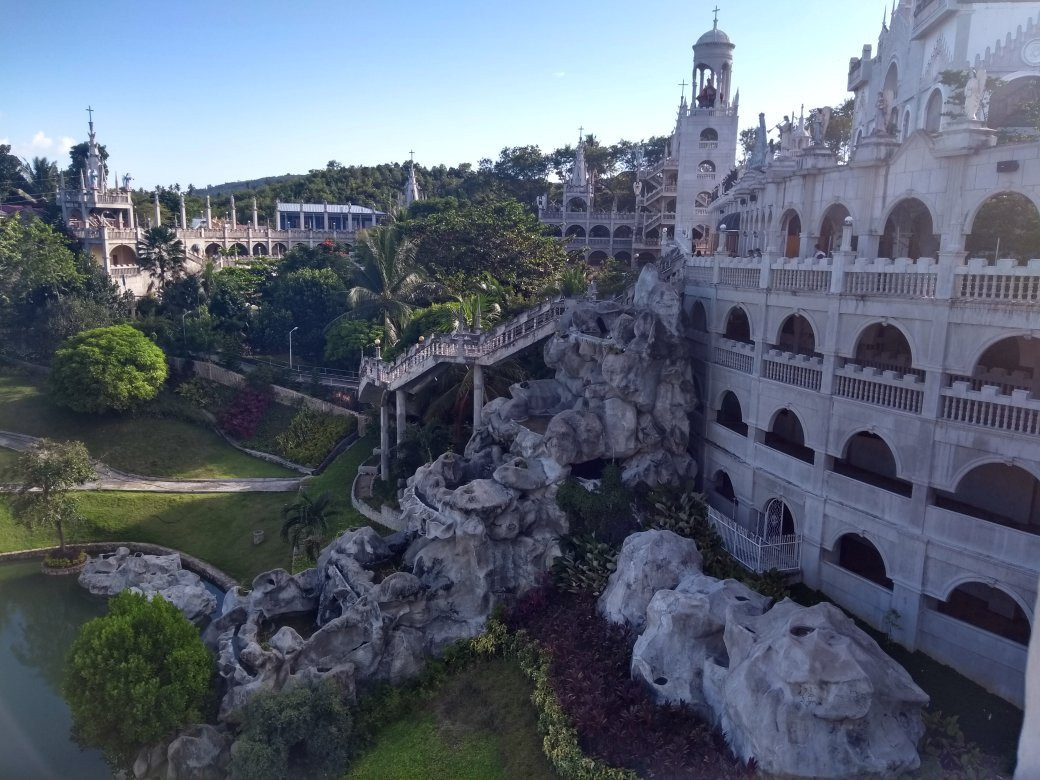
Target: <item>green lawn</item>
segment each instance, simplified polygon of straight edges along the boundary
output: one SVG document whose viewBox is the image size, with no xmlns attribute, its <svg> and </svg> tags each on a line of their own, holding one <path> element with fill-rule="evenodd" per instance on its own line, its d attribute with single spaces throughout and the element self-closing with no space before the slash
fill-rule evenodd
<svg viewBox="0 0 1040 780">
<path fill-rule="evenodd" d="M 18 457 L 18 452 L 0 447 L 0 482 L 5 481 L 5 472 L 14 465 Z"/>
<path fill-rule="evenodd" d="M 373 748 L 359 759 L 346 776 L 346 780 L 536 780 L 556 777 L 542 750 L 542 741 L 537 729 L 537 715 L 530 701 L 531 685 L 514 663 L 503 659 L 477 661 L 460 669 L 427 701 L 419 702 L 410 713 L 381 731 Z"/>
<path fill-rule="evenodd" d="M 94 457 L 116 468 L 148 476 L 179 478 L 270 477 L 291 476 L 294 472 L 238 452 L 211 430 L 201 425 L 175 419 L 161 418 L 142 413 L 96 415 L 80 414 L 51 403 L 38 380 L 0 367 L 0 430 L 65 440 L 76 439 L 84 442 Z"/>
<path fill-rule="evenodd" d="M 338 501 L 341 512 L 334 526 L 335 533 L 340 533 L 347 528 L 354 527 L 371 523 L 352 507 L 350 497 L 350 490 L 359 466 L 370 456 L 374 447 L 378 445 L 378 430 L 369 433 L 358 441 L 336 459 L 321 475 L 307 479 L 303 488 L 316 497 L 325 491 L 331 491 Z M 389 529 L 378 527 L 380 533 L 386 533 Z"/>
</svg>

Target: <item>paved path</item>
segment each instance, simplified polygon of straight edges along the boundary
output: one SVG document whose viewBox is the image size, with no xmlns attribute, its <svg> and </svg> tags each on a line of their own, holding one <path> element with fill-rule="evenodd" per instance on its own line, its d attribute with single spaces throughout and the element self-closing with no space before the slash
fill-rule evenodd
<svg viewBox="0 0 1040 780">
<path fill-rule="evenodd" d="M 142 476 L 116 470 L 100 462 L 94 462 L 100 479 L 75 488 L 79 490 L 103 490 L 174 493 L 223 493 L 246 492 L 285 492 L 296 491 L 302 483 L 302 477 L 280 478 L 241 478 L 178 480 Z M 20 451 L 25 449 L 39 438 L 0 430 L 0 447 Z"/>
</svg>

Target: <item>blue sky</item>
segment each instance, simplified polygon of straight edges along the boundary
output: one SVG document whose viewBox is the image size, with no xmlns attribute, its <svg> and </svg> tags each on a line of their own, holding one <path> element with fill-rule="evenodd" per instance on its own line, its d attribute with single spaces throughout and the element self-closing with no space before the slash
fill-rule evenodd
<svg viewBox="0 0 1040 780">
<path fill-rule="evenodd" d="M 664 134 L 672 129 L 682 80 L 691 81 L 692 43 L 712 25 L 713 1 L 659 0 L 655 3 L 458 0 L 219 2 L 135 0 L 52 0 L 41 2 L 0 1 L 0 138 L 22 156 L 43 155 L 68 161 L 64 149 L 86 138 L 86 105 L 94 106 L 99 139 L 108 146 L 113 170 L 133 173 L 135 187 L 177 183 L 201 185 L 321 168 L 331 159 L 358 165 L 406 159 L 411 148 L 420 164 L 454 164 L 496 156 L 503 146 L 536 144 L 547 150 L 575 141 L 580 125 L 607 143 Z M 848 61 L 868 42 L 875 46 L 886 2 L 818 0 L 719 0 L 719 25 L 735 42 L 734 82 L 741 94 L 741 127 L 754 125 L 763 110 L 770 126 L 804 102 L 807 108 L 843 101 Z"/>
</svg>

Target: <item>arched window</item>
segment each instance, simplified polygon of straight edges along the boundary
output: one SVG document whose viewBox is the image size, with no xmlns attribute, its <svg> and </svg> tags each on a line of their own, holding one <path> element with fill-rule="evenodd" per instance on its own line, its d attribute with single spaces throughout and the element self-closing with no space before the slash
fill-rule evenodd
<svg viewBox="0 0 1040 780">
<path fill-rule="evenodd" d="M 712 128 L 705 128 L 700 134 L 700 140 L 703 142 L 718 142 L 718 132 Z"/>
<path fill-rule="evenodd" d="M 800 218 L 797 212 L 790 210 L 784 214 L 781 222 L 785 243 L 785 257 L 790 258 L 795 258 L 799 256 L 800 252 L 800 236 L 802 229 Z"/>
<path fill-rule="evenodd" d="M 936 133 L 940 131 L 942 122 L 943 94 L 941 90 L 937 88 L 929 95 L 925 110 L 924 129 L 930 133 Z"/>
<path fill-rule="evenodd" d="M 997 260 L 998 249 L 1001 258 L 1014 258 L 1021 262 L 1040 256 L 1040 213 L 1034 203 L 1027 196 L 1014 192 L 1002 192 L 992 196 L 981 206 L 972 223 L 971 232 L 966 238 L 965 247 L 970 257 L 982 257 L 992 260 Z"/>
<path fill-rule="evenodd" d="M 857 341 L 853 362 L 859 365 L 885 370 L 890 370 L 901 374 L 917 372 L 911 371 L 914 361 L 912 351 L 906 338 L 897 327 L 881 323 L 875 323 L 862 331 Z"/>
<path fill-rule="evenodd" d="M 699 174 L 714 174 L 716 171 L 716 167 L 714 162 L 710 160 L 704 160 L 699 164 L 698 168 Z"/>
<path fill-rule="evenodd" d="M 879 244 L 879 256 L 888 258 L 905 257 L 915 260 L 921 257 L 932 257 L 937 253 L 939 244 L 938 237 L 934 234 L 932 216 L 926 205 L 917 198 L 905 198 L 897 203 L 890 213 L 885 225 L 885 229 Z"/>
<path fill-rule="evenodd" d="M 111 250 L 110 257 L 111 264 L 117 266 L 128 266 L 137 264 L 137 257 L 135 251 L 131 247 L 124 245 L 120 245 L 115 247 Z"/>
<path fill-rule="evenodd" d="M 901 135 L 900 140 L 905 141 L 910 133 L 910 113 L 908 110 L 904 115 L 903 119 Z"/>
<path fill-rule="evenodd" d="M 750 324 L 746 313 L 740 306 L 735 306 L 728 313 L 724 332 L 724 336 L 728 339 L 735 341 L 746 343 L 753 344 L 751 333 Z"/>
<path fill-rule="evenodd" d="M 840 249 L 843 228 L 845 219 L 850 216 L 848 209 L 841 202 L 830 205 L 824 215 L 821 222 L 818 244 L 824 252 L 831 253 Z"/>
<path fill-rule="evenodd" d="M 712 203 L 712 196 L 710 192 L 706 191 L 698 193 L 695 200 L 695 208 L 706 208 Z"/>
<path fill-rule="evenodd" d="M 610 232 L 609 228 L 603 225 L 595 225 L 590 229 L 589 236 L 596 238 L 610 238 Z"/>
<path fill-rule="evenodd" d="M 898 477 L 895 457 L 887 444 L 879 435 L 861 430 L 849 439 L 842 458 L 835 459 L 833 469 L 836 473 L 906 497 L 911 496 L 912 484 Z"/>
<path fill-rule="evenodd" d="M 934 504 L 939 507 L 1031 533 L 1040 533 L 1040 482 L 1028 471 L 1018 466 L 1001 463 L 986 463 L 971 470 L 961 478 L 954 493 L 936 490 Z"/>
<path fill-rule="evenodd" d="M 839 538 L 831 556 L 832 562 L 840 567 L 889 590 L 893 590 L 893 582 L 887 575 L 886 568 L 882 557 L 876 547 L 866 538 L 858 534 L 845 534 Z"/>
<path fill-rule="evenodd" d="M 748 428 L 747 424 L 743 420 L 741 407 L 739 401 L 734 393 L 728 391 L 723 395 L 720 407 L 717 414 L 717 422 L 721 425 L 743 436 L 747 436 Z"/>
<path fill-rule="evenodd" d="M 979 582 L 970 582 L 959 585 L 951 591 L 946 601 L 936 603 L 936 611 L 1022 645 L 1028 645 L 1030 634 L 1030 626 L 1028 618 L 1017 602 L 1005 592 L 995 587 Z"/>
<path fill-rule="evenodd" d="M 815 338 L 812 326 L 806 318 L 798 314 L 794 314 L 787 317 L 781 326 L 776 347 L 782 351 L 803 355 L 816 355 L 816 350 Z"/>
<path fill-rule="evenodd" d="M 764 442 L 766 446 L 808 463 L 814 463 L 814 451 L 805 446 L 804 432 L 799 418 L 791 410 L 783 409 L 776 414 L 770 430 L 765 434 Z"/>
<path fill-rule="evenodd" d="M 704 305 L 699 301 L 694 301 L 691 311 L 691 324 L 694 331 L 704 333 L 708 331 L 706 311 Z"/>
</svg>

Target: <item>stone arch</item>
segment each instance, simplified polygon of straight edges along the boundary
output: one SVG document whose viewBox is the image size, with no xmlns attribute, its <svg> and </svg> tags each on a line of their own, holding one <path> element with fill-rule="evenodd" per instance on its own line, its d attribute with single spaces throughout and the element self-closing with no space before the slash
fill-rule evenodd
<svg viewBox="0 0 1040 780">
<path fill-rule="evenodd" d="M 275 257 L 282 257 L 286 254 L 287 250 L 286 246 L 281 243 L 275 243 L 272 247 L 271 253 Z"/>
<path fill-rule="evenodd" d="M 1040 247 L 1036 244 L 1040 233 L 1040 205 L 1026 194 L 1012 190 L 989 194 L 970 212 L 965 227 L 965 249 L 969 257 L 983 257 L 992 261 L 1003 258 L 1013 258 L 1021 262 L 1040 256 Z M 997 258 L 999 243 L 1001 258 Z"/>
<path fill-rule="evenodd" d="M 627 225 L 621 225 L 615 228 L 613 235 L 614 239 L 631 239 L 633 232 L 631 226 Z"/>
<path fill-rule="evenodd" d="M 748 426 L 744 419 L 741 404 L 735 393 L 729 390 L 722 392 L 716 415 L 716 421 L 721 425 L 743 436 L 747 436 Z"/>
<path fill-rule="evenodd" d="M 589 254 L 587 261 L 589 265 L 598 266 L 606 262 L 608 256 L 606 252 L 598 250 Z"/>
<path fill-rule="evenodd" d="M 576 196 L 568 199 L 566 206 L 566 211 L 579 211 L 581 212 L 588 211 L 588 201 L 583 197 Z"/>
<path fill-rule="evenodd" d="M 937 253 L 939 245 L 938 237 L 934 231 L 935 221 L 931 209 L 918 197 L 904 197 L 896 202 L 889 210 L 879 245 L 879 257 L 908 257 L 915 260 L 921 257 L 932 257 Z"/>
<path fill-rule="evenodd" d="M 780 228 L 784 243 L 784 256 L 788 258 L 796 258 L 800 256 L 802 224 L 799 213 L 794 209 L 788 209 L 780 216 Z"/>
<path fill-rule="evenodd" d="M 708 320 L 705 306 L 700 300 L 695 300 L 691 309 L 691 326 L 695 332 L 708 332 Z"/>
<path fill-rule="evenodd" d="M 841 446 L 841 457 L 834 459 L 833 470 L 839 474 L 909 498 L 912 491 L 911 483 L 901 478 L 903 470 L 895 449 L 888 440 L 875 432 L 860 429 L 853 432 L 847 436 Z"/>
<path fill-rule="evenodd" d="M 217 257 L 221 248 L 219 244 L 215 243 L 211 243 L 206 246 L 205 253 L 206 257 L 211 258 Z"/>
<path fill-rule="evenodd" d="M 901 129 L 900 140 L 904 142 L 906 141 L 910 134 L 911 113 L 908 107 L 903 116 L 903 120 L 901 124 Z"/>
<path fill-rule="evenodd" d="M 719 138 L 718 132 L 713 128 L 706 128 L 701 131 L 699 138 L 703 142 L 717 142 Z"/>
<path fill-rule="evenodd" d="M 765 539 L 773 539 L 784 536 L 791 536 L 796 534 L 796 527 L 794 515 L 786 501 L 778 497 L 770 497 L 763 506 L 763 524 L 761 536 Z"/>
<path fill-rule="evenodd" d="M 813 463 L 815 459 L 815 453 L 806 443 L 803 424 L 797 414 L 789 408 L 782 408 L 774 414 L 764 438 L 764 444 L 769 447 L 808 463 Z"/>
<path fill-rule="evenodd" d="M 971 377 L 974 390 L 986 384 L 998 386 L 1000 394 L 1009 395 L 1015 389 L 1027 390 L 1034 398 L 1040 398 L 1040 339 L 1033 338 L 1029 332 L 1009 335 L 1003 334 L 992 339 L 980 352 L 973 365 Z"/>
<path fill-rule="evenodd" d="M 753 344 L 751 321 L 747 311 L 740 305 L 733 305 L 726 314 L 723 330 L 724 337 L 734 341 Z"/>
<path fill-rule="evenodd" d="M 794 313 L 786 317 L 781 324 L 777 334 L 776 347 L 782 351 L 803 355 L 817 355 L 815 329 L 809 319 L 801 313 Z"/>
<path fill-rule="evenodd" d="M 981 462 L 977 461 L 958 475 L 954 492 L 936 490 L 935 495 L 935 505 L 955 512 L 1031 533 L 1040 535 L 1040 481 L 1035 474 L 1021 466 L 991 459 Z"/>
<path fill-rule="evenodd" d="M 565 235 L 568 238 L 586 238 L 585 228 L 580 225 L 571 225 L 566 228 Z"/>
<path fill-rule="evenodd" d="M 249 256 L 249 250 L 244 244 L 236 242 L 229 249 L 232 254 L 238 257 L 242 257 Z"/>
<path fill-rule="evenodd" d="M 830 556 L 831 562 L 840 567 L 889 590 L 893 590 L 893 582 L 888 575 L 889 567 L 882 551 L 873 541 L 863 534 L 847 532 L 840 535 L 833 544 Z"/>
<path fill-rule="evenodd" d="M 890 370 L 901 374 L 910 373 L 915 363 L 914 351 L 907 333 L 898 325 L 886 320 L 864 326 L 859 332 L 852 354 L 851 362 L 864 366 L 885 370 Z"/>
<path fill-rule="evenodd" d="M 937 601 L 934 608 L 937 612 L 1022 645 L 1029 645 L 1031 616 L 1028 606 L 1013 592 L 999 588 L 994 584 L 987 584 L 973 578 L 966 578 L 950 587 L 943 601 Z"/>
<path fill-rule="evenodd" d="M 293 249 L 299 248 L 303 249 L 307 249 L 308 245 L 304 242 L 300 241 L 297 242 L 293 244 Z"/>
<path fill-rule="evenodd" d="M 255 256 L 264 256 L 268 254 L 266 246 L 262 243 L 254 243 L 252 254 Z"/>
<path fill-rule="evenodd" d="M 193 254 L 198 255 L 201 253 L 201 248 L 199 244 L 193 244 L 190 248 L 190 252 Z"/>
<path fill-rule="evenodd" d="M 712 194 L 708 191 L 701 191 L 696 195 L 695 202 L 695 208 L 706 208 L 712 203 Z"/>
<path fill-rule="evenodd" d="M 924 111 L 923 128 L 926 132 L 934 134 L 940 132 L 942 125 L 942 114 L 943 105 L 945 100 L 943 92 L 940 88 L 936 87 L 930 94 L 926 102 Z"/>
<path fill-rule="evenodd" d="M 732 481 L 725 469 L 720 469 L 715 472 L 711 484 L 714 492 L 734 505 L 738 503 L 733 486 Z"/>
<path fill-rule="evenodd" d="M 717 170 L 715 164 L 712 160 L 706 159 L 700 162 L 698 166 L 698 172 L 702 174 L 715 174 Z"/>
<path fill-rule="evenodd" d="M 1020 128 L 1028 130 L 1034 127 L 1026 106 L 1036 101 L 1040 101 L 1040 77 L 1033 71 L 1010 75 L 990 96 L 987 123 L 989 127 L 996 129 L 1007 129 Z"/>
<path fill-rule="evenodd" d="M 594 225 L 590 230 L 588 234 L 590 238 L 610 238 L 611 234 L 610 229 L 604 225 Z"/>
<path fill-rule="evenodd" d="M 844 203 L 834 202 L 827 208 L 821 220 L 818 244 L 824 252 L 831 253 L 840 249 L 844 220 L 852 215 Z"/>
<path fill-rule="evenodd" d="M 112 248 L 109 254 L 111 264 L 117 266 L 128 266 L 137 264 L 137 255 L 135 249 L 127 245 L 120 244 Z"/>
<path fill-rule="evenodd" d="M 623 262 L 631 264 L 632 260 L 632 255 L 627 251 L 620 251 L 615 253 L 615 259 L 620 262 Z"/>
</svg>

